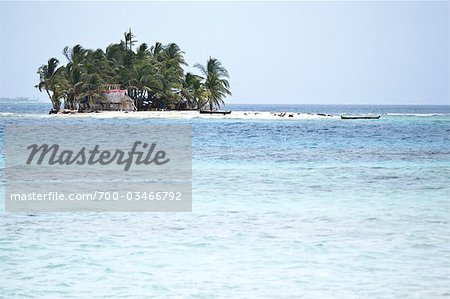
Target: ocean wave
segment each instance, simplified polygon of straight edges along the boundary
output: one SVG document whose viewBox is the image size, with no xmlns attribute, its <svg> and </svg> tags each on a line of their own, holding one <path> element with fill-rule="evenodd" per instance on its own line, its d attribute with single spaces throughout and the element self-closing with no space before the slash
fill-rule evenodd
<svg viewBox="0 0 450 299">
<path fill-rule="evenodd" d="M 17 113 L 4 112 L 0 112 L 0 118 L 5 117 L 5 118 L 10 117 L 11 117 L 15 119 L 34 118 L 40 119 L 41 118 L 48 118 L 53 116 L 51 115 L 45 114 L 41 114 Z"/>
<path fill-rule="evenodd" d="M 388 116 L 408 116 L 425 117 L 442 116 L 446 116 L 450 115 L 450 114 L 442 113 L 387 113 Z"/>
</svg>

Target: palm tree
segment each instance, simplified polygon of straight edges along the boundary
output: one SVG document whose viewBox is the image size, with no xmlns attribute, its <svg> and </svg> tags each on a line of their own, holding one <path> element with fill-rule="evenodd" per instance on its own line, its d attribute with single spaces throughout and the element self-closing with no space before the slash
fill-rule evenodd
<svg viewBox="0 0 450 299">
<path fill-rule="evenodd" d="M 82 66 L 83 59 L 84 59 L 87 53 L 87 52 L 82 46 L 78 44 L 71 48 L 70 49 L 67 45 L 63 50 L 63 54 L 69 62 L 70 64 L 74 64 L 75 66 L 80 67 Z"/>
<path fill-rule="evenodd" d="M 134 35 L 133 35 L 130 27 L 129 32 L 124 33 L 125 42 L 125 46 L 128 50 L 132 51 L 132 46 L 138 41 L 132 39 L 136 36 Z M 129 44 L 129 49 L 128 47 Z"/>
<path fill-rule="evenodd" d="M 175 82 L 172 77 L 173 73 L 170 69 L 161 68 L 155 75 L 153 79 L 152 86 L 153 93 L 152 96 L 153 107 L 158 108 L 166 107 L 170 107 L 176 103 L 181 98 L 177 93 L 181 87 L 181 82 Z"/>
<path fill-rule="evenodd" d="M 204 87 L 201 81 L 203 78 L 188 72 L 185 76 L 182 86 L 181 93 L 182 97 L 187 100 L 188 106 L 193 107 L 200 109 L 200 107 L 205 105 L 206 101 L 206 92 Z"/>
<path fill-rule="evenodd" d="M 67 64 L 64 71 L 64 75 L 66 79 L 67 83 L 67 87 L 65 91 L 66 96 L 65 109 L 69 109 L 74 110 L 77 104 L 80 99 L 80 95 L 82 91 L 81 88 L 83 84 L 82 79 L 83 75 L 83 70 L 71 64 Z"/>
<path fill-rule="evenodd" d="M 100 76 L 97 74 L 92 74 L 86 76 L 83 81 L 84 82 L 81 87 L 82 91 L 81 95 L 80 93 L 80 98 L 86 97 L 90 107 L 92 109 L 96 103 L 96 101 L 107 102 L 107 100 L 104 96 L 102 87 L 104 86 L 104 82 L 102 81 Z"/>
<path fill-rule="evenodd" d="M 86 72 L 85 67 L 88 51 L 84 49 L 81 45 L 75 45 L 74 47 L 70 48 L 66 46 L 63 50 L 63 54 L 68 61 L 64 69 L 64 75 L 66 79 L 67 83 L 67 87 L 65 91 L 66 96 L 64 106 L 65 109 L 76 109 L 76 105 L 79 99 L 82 84 L 81 79 L 85 72 Z"/>
<path fill-rule="evenodd" d="M 144 105 L 148 110 L 150 107 L 149 102 L 151 102 L 150 98 L 151 94 L 155 91 L 155 74 L 154 65 L 151 60 L 147 59 L 143 59 L 137 62 L 137 66 L 133 68 L 132 77 L 129 82 L 128 91 L 129 96 L 133 98 L 135 102 L 135 106 L 139 109 L 144 109 Z"/>
<path fill-rule="evenodd" d="M 136 53 L 137 60 L 141 60 L 144 59 L 149 56 L 150 52 L 147 44 L 146 43 L 142 43 L 138 48 L 137 52 Z"/>
<path fill-rule="evenodd" d="M 184 73 L 183 66 L 188 66 L 184 59 L 184 52 L 180 50 L 177 44 L 171 42 L 164 50 L 163 55 L 164 59 L 162 63 L 163 67 L 166 72 L 166 75 L 170 76 L 169 80 L 171 80 L 173 84 L 173 88 L 180 89 L 184 78 Z"/>
<path fill-rule="evenodd" d="M 160 42 L 156 42 L 150 49 L 150 53 L 152 54 L 153 58 L 159 61 L 161 60 L 161 53 L 163 52 L 164 48 L 164 47 Z"/>
<path fill-rule="evenodd" d="M 59 76 L 62 69 L 58 68 L 59 62 L 56 58 L 50 58 L 47 64 L 42 66 L 38 69 L 38 73 L 40 77 L 40 83 L 34 87 L 38 88 L 41 93 L 44 88 L 51 101 L 54 111 L 56 112 L 60 110 L 61 101 L 62 93 L 58 87 L 62 84 L 62 78 Z"/>
<path fill-rule="evenodd" d="M 126 51 L 126 46 L 122 40 L 120 43 L 116 44 L 110 44 L 106 49 L 106 58 L 113 63 L 119 65 L 123 65 L 124 63 Z"/>
<path fill-rule="evenodd" d="M 141 45 L 138 50 L 135 61 L 138 70 L 137 74 L 141 74 L 133 82 L 139 81 L 142 73 L 142 64 L 149 70 L 144 72 L 146 84 L 149 90 L 147 100 L 151 101 L 153 108 L 169 107 L 176 103 L 179 98 L 179 93 L 182 88 L 184 73 L 183 66 L 188 64 L 186 64 L 183 56 L 184 52 L 174 43 L 165 46 L 158 42 L 148 49 L 147 45 Z"/>
<path fill-rule="evenodd" d="M 230 85 L 228 81 L 229 75 L 226 69 L 224 68 L 219 60 L 210 57 L 207 62 L 206 66 L 195 64 L 194 67 L 198 68 L 201 72 L 205 80 L 204 85 L 206 93 L 207 102 L 205 102 L 209 104 L 210 111 L 212 111 L 214 106 L 220 109 L 220 106 L 224 103 L 223 99 L 228 95 L 232 94 L 230 90 Z"/>
</svg>

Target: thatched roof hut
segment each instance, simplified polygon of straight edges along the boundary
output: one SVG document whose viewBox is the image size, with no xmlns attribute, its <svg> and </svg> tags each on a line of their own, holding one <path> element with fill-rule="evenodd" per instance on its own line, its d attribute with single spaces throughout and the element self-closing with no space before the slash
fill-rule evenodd
<svg viewBox="0 0 450 299">
<path fill-rule="evenodd" d="M 107 103 L 102 105 L 102 110 L 125 111 L 132 111 L 136 110 L 136 108 L 134 104 L 134 101 L 127 95 L 127 91 L 126 90 L 118 89 L 113 89 L 109 90 L 105 90 L 104 96 L 107 101 Z"/>
</svg>

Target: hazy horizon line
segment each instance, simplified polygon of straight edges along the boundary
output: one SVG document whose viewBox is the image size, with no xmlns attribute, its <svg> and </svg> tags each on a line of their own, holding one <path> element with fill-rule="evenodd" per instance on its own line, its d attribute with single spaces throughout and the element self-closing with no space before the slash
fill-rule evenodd
<svg viewBox="0 0 450 299">
<path fill-rule="evenodd" d="M 287 103 L 278 103 L 280 102 L 272 103 L 262 103 L 240 102 L 234 102 L 232 103 L 225 103 L 225 106 L 230 105 L 260 105 L 264 106 L 275 105 L 324 105 L 322 106 L 329 105 L 342 106 L 346 105 L 365 106 L 450 106 L 450 102 L 446 104 L 420 103 L 410 104 L 385 104 L 379 103 L 375 104 L 371 104 L 363 103 L 365 104 L 345 103 Z M 0 96 L 0 102 L 3 102 L 5 100 L 12 102 L 15 100 L 18 100 L 17 103 L 25 102 L 32 103 L 43 103 L 41 104 L 47 103 L 51 105 L 51 102 L 48 100 L 44 100 L 29 98 L 30 97 L 18 96 L 13 98 Z"/>
</svg>

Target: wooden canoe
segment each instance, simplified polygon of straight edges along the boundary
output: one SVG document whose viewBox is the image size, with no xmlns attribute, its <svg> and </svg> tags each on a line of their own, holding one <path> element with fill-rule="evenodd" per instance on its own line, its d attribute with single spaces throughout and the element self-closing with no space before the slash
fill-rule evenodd
<svg viewBox="0 0 450 299">
<path fill-rule="evenodd" d="M 212 111 L 204 110 L 200 110 L 200 114 L 220 114 L 224 115 L 229 114 L 232 112 L 230 111 Z"/>
</svg>

